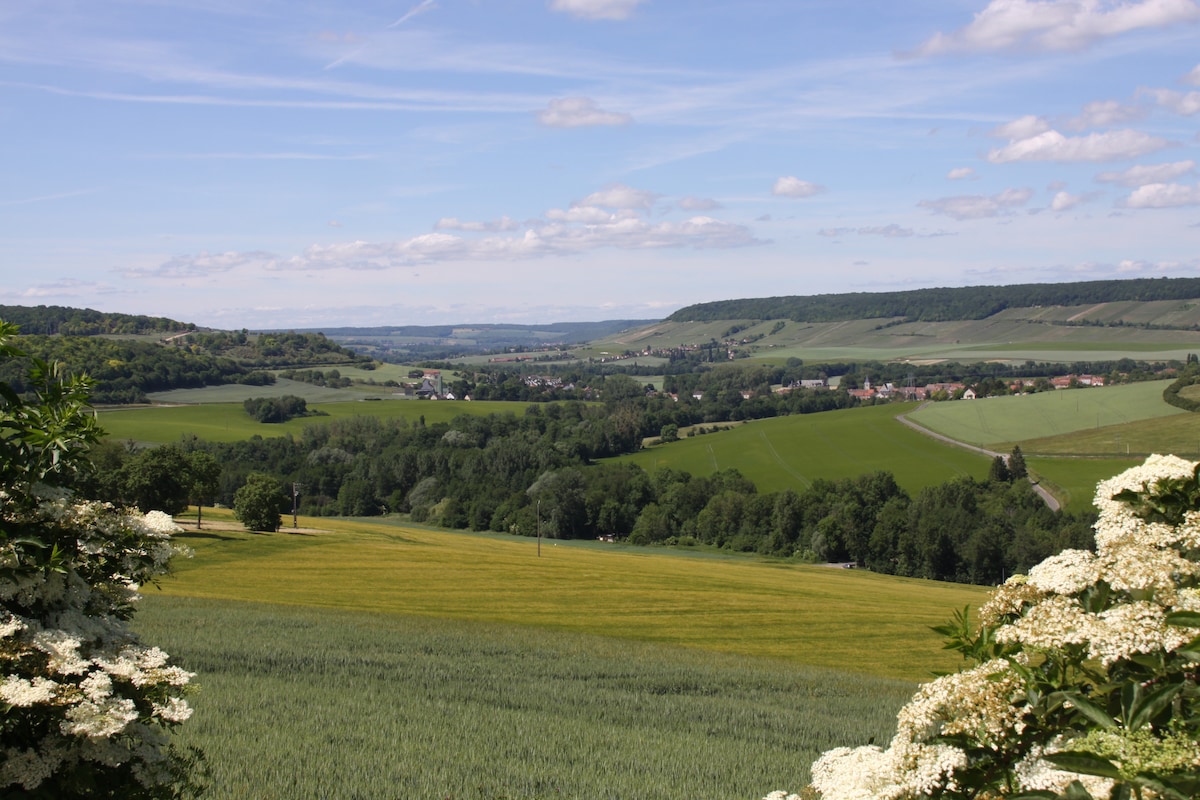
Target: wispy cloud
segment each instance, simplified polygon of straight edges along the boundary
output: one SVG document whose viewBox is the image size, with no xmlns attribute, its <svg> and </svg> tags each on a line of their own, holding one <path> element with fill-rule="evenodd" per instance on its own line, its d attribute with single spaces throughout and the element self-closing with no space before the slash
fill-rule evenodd
<svg viewBox="0 0 1200 800">
<path fill-rule="evenodd" d="M 1200 205 L 1200 184 L 1192 185 L 1169 183 L 1154 183 L 1141 186 L 1133 190 L 1123 203 L 1126 208 L 1147 209 L 1161 209 Z"/>
<path fill-rule="evenodd" d="M 1133 187 L 1156 183 L 1167 183 L 1194 171 L 1197 164 L 1192 160 L 1185 160 L 1176 162 L 1150 165 L 1136 165 L 1120 172 L 1115 171 L 1103 172 L 1096 176 L 1096 181 L 1116 184 L 1120 186 Z"/>
<path fill-rule="evenodd" d="M 551 100 L 546 108 L 538 111 L 536 115 L 539 123 L 545 126 L 565 128 L 625 125 L 631 123 L 633 118 L 629 114 L 606 111 L 597 107 L 595 101 L 586 97 L 569 97 Z"/>
<path fill-rule="evenodd" d="M 1120 3 L 1076 0 L 993 0 L 965 26 L 950 33 L 935 33 L 910 55 L 929 56 L 953 53 L 1008 51 L 1066 51 L 1082 49 L 1099 40 L 1141 29 L 1159 28 L 1193 22 L 1200 19 L 1200 6 L 1193 0 L 1135 0 Z"/>
<path fill-rule="evenodd" d="M 550 0 L 550 9 L 587 19 L 598 20 L 622 20 L 628 18 L 633 12 L 644 0 Z"/>
<path fill-rule="evenodd" d="M 387 26 L 389 28 L 394 28 L 399 26 L 410 20 L 420 14 L 437 7 L 435 0 L 420 0 L 422 1 L 399 18 Z"/>
<path fill-rule="evenodd" d="M 5 201 L 0 201 L 0 206 L 18 206 L 66 199 L 93 194 L 101 190 L 96 188 L 89 188 L 57 193 L 40 195 Z"/>
<path fill-rule="evenodd" d="M 980 195 L 970 195 L 956 196 L 920 201 L 917 205 L 938 214 L 948 216 L 959 221 L 995 217 L 1010 213 L 1016 209 L 1027 204 L 1034 194 L 1030 188 L 1008 189 L 990 196 Z"/>
<path fill-rule="evenodd" d="M 771 192 L 776 196 L 795 198 L 805 198 L 820 194 L 826 191 L 824 186 L 792 176 L 786 176 L 776 179 Z"/>
<path fill-rule="evenodd" d="M 1096 162 L 1130 159 L 1160 150 L 1168 146 L 1169 141 L 1138 131 L 1126 129 L 1116 131 L 1097 133 L 1076 137 L 1068 137 L 1055 130 L 1049 130 L 1030 137 L 1016 140 L 1003 147 L 991 150 L 987 155 L 987 160 L 993 163 L 1004 163 L 1026 161 Z"/>
</svg>

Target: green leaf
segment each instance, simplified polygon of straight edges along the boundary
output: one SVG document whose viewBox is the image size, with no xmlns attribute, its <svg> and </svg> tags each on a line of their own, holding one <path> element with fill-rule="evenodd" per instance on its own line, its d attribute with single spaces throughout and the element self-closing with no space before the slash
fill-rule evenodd
<svg viewBox="0 0 1200 800">
<path fill-rule="evenodd" d="M 1176 611 L 1166 615 L 1165 620 L 1167 624 L 1179 627 L 1200 627 L 1200 612 L 1190 611 Z"/>
<path fill-rule="evenodd" d="M 1091 753 L 1070 751 L 1045 755 L 1043 758 L 1064 770 L 1082 774 L 1095 775 L 1119 780 L 1122 776 L 1116 765 L 1106 759 Z"/>
<path fill-rule="evenodd" d="M 1116 721 L 1106 712 L 1087 698 L 1077 693 L 1061 692 L 1061 696 L 1063 700 L 1070 702 L 1076 711 L 1102 728 L 1109 729 L 1118 727 Z"/>
<path fill-rule="evenodd" d="M 1194 795 L 1184 794 L 1163 777 L 1149 773 L 1139 773 L 1134 781 L 1139 787 L 1151 789 L 1157 796 L 1174 800 L 1194 800 Z"/>
<path fill-rule="evenodd" d="M 1080 781 L 1073 781 L 1068 787 L 1062 796 L 1068 800 L 1095 800 L 1091 794 L 1086 789 Z"/>
<path fill-rule="evenodd" d="M 1130 730 L 1137 730 L 1152 720 L 1183 688 L 1183 683 L 1174 683 L 1162 687 L 1139 699 L 1135 706 L 1131 717 L 1126 719 L 1126 727 Z"/>
</svg>

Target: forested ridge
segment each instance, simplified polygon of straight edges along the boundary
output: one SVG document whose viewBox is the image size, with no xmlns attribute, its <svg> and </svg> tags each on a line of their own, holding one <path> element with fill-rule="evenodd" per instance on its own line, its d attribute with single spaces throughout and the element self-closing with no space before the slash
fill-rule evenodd
<svg viewBox="0 0 1200 800">
<path fill-rule="evenodd" d="M 28 306 L 0 305 L 0 319 L 20 326 L 19 333 L 25 336 L 42 334 L 83 336 L 104 335 L 133 335 L 190 331 L 196 328 L 194 324 L 180 322 L 167 318 L 104 312 L 87 309 L 57 306 Z"/>
<path fill-rule="evenodd" d="M 147 393 L 178 389 L 237 383 L 260 385 L 274 383 L 275 376 L 265 370 L 289 366 L 334 365 L 366 365 L 373 363 L 317 334 L 266 334 L 255 336 L 243 332 L 210 332 L 186 331 L 164 342 L 148 338 L 111 337 L 93 334 L 21 335 L 21 346 L 29 355 L 50 362 L 61 362 L 69 375 L 87 375 L 95 381 L 92 398 L 98 404 L 123 404 L 147 402 Z M 26 391 L 23 362 L 18 359 L 5 363 L 0 371 L 0 379 L 9 382 L 17 392 Z M 44 318 L 42 328 L 50 323 Z"/>
<path fill-rule="evenodd" d="M 1006 309 L 1042 306 L 1070 306 L 1119 301 L 1187 300 L 1200 297 L 1200 278 L 1159 278 L 1092 281 L 1073 283 L 933 288 L 893 292 L 851 293 L 740 299 L 711 302 L 688 306 L 670 315 L 666 320 L 676 322 L 757 319 L 785 319 L 801 322 L 831 322 L 857 319 L 902 318 L 918 321 L 943 321 L 983 319 Z"/>
</svg>

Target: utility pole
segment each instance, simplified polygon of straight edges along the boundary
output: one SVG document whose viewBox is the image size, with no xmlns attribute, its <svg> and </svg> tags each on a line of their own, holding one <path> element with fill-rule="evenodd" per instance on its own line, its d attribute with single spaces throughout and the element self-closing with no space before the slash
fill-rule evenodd
<svg viewBox="0 0 1200 800">
<path fill-rule="evenodd" d="M 298 507 L 298 499 L 302 486 L 303 485 L 297 482 L 292 482 L 293 504 L 293 530 L 298 527 L 297 519 Z"/>
<path fill-rule="evenodd" d="M 537 534 L 537 555 L 540 559 L 541 539 L 540 507 L 540 498 L 536 503 L 536 516 L 537 524 L 536 522 Z"/>
</svg>

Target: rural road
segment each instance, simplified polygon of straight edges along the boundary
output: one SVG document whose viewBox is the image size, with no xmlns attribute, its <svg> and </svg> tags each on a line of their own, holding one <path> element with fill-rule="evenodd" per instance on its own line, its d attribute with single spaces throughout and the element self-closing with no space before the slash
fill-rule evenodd
<svg viewBox="0 0 1200 800">
<path fill-rule="evenodd" d="M 959 441 L 930 430 L 909 419 L 907 414 L 900 414 L 894 418 L 914 430 L 924 435 L 954 446 L 976 452 L 991 458 L 1005 455 L 1000 453 Z M 1030 479 L 1034 489 L 1052 511 L 1059 511 L 1061 506 L 1057 499 L 1039 484 Z M 914 410 L 920 410 L 925 404 L 923 403 Z"/>
</svg>

